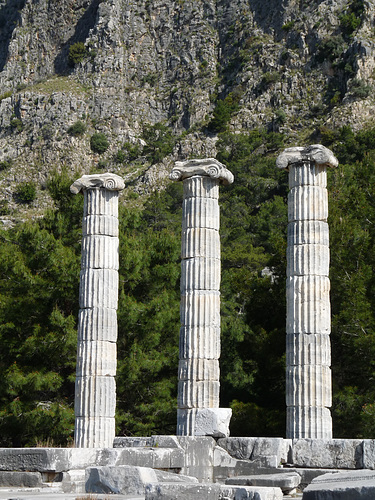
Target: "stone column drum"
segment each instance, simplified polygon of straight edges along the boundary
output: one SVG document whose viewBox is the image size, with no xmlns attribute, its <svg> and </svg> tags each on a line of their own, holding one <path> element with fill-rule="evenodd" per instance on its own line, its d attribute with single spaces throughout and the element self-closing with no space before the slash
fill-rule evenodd
<svg viewBox="0 0 375 500">
<path fill-rule="evenodd" d="M 177 435 L 196 436 L 201 435 L 228 436 L 231 409 L 219 408 L 219 392 L 220 388 L 219 373 L 220 339 L 220 281 L 221 271 L 219 225 L 219 209 L 218 200 L 220 183 L 229 184 L 233 182 L 233 175 L 221 163 L 214 159 L 177 161 L 170 175 L 171 180 L 183 181 L 182 258 L 181 269 L 181 299 L 180 316 L 181 316 L 177 422 Z"/>
<path fill-rule="evenodd" d="M 107 173 L 99 175 L 85 175 L 73 183 L 70 190 L 75 194 L 82 191 L 84 195 L 83 231 L 79 298 L 80 306 L 78 328 L 77 361 L 75 393 L 75 446 L 81 448 L 91 448 L 112 447 L 115 434 L 115 417 L 116 395 L 115 381 L 117 358 L 116 352 L 117 330 L 118 278 L 118 245 L 118 194 L 125 186 L 121 177 Z"/>
<path fill-rule="evenodd" d="M 287 438 L 309 438 L 332 439 L 332 423 L 330 411 L 331 401 L 330 311 L 329 246 L 327 178 L 327 167 L 336 167 L 339 163 L 330 150 L 320 145 L 314 145 L 304 148 L 300 147 L 288 148 L 277 159 L 277 167 L 289 170 L 288 221 L 287 268 L 286 370 Z"/>
</svg>

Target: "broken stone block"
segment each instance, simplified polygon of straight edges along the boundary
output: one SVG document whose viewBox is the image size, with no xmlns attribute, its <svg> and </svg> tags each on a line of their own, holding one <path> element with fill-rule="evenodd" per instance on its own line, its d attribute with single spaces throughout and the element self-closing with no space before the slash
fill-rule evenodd
<svg viewBox="0 0 375 500">
<path fill-rule="evenodd" d="M 284 473 L 271 474 L 255 475 L 248 475 L 229 478 L 224 482 L 229 485 L 259 486 L 274 487 L 280 487 L 284 494 L 287 494 L 299 486 L 301 482 L 301 477 L 298 473 L 294 472 L 286 472 Z"/>
<path fill-rule="evenodd" d="M 324 440 L 318 439 L 301 439 L 293 441 L 292 455 L 291 460 L 294 465 L 300 467 L 326 468 L 349 469 L 361 468 L 363 461 L 363 443 L 361 440 L 341 439 Z"/>
<path fill-rule="evenodd" d="M 221 486 L 217 484 L 181 483 L 161 483 L 159 484 L 150 484 L 146 486 L 145 493 L 145 500 L 196 500 L 200 499 L 209 500 L 219 500 L 220 496 Z"/>
<path fill-rule="evenodd" d="M 40 472 L 30 472 L 4 471 L 0 471 L 0 487 L 21 487 L 34 488 L 42 485 L 42 478 Z"/>
<path fill-rule="evenodd" d="M 355 471 L 348 471 L 325 474 L 314 479 L 311 484 L 306 487 L 303 494 L 303 500 L 354 500 L 358 499 L 363 500 L 373 500 L 375 497 L 375 472 L 367 470 L 357 470 Z"/>
<path fill-rule="evenodd" d="M 145 492 L 145 486 L 151 483 L 156 483 L 158 480 L 155 472 L 152 468 L 127 466 L 122 466 L 90 467 L 86 469 L 86 493 L 93 493 L 119 494 L 136 495 L 143 495 Z"/>
<path fill-rule="evenodd" d="M 234 486 L 221 485 L 221 494 L 220 499 L 243 500 L 283 500 L 283 494 L 281 489 L 277 487 L 262 487 L 240 486 Z"/>
<path fill-rule="evenodd" d="M 217 438 L 227 437 L 229 434 L 229 425 L 232 413 L 231 408 L 206 408 L 202 409 L 198 409 L 195 418 L 195 436 L 211 436 Z"/>
<path fill-rule="evenodd" d="M 363 460 L 362 467 L 365 469 L 375 469 L 375 440 L 371 439 L 367 439 L 363 440 Z"/>
</svg>

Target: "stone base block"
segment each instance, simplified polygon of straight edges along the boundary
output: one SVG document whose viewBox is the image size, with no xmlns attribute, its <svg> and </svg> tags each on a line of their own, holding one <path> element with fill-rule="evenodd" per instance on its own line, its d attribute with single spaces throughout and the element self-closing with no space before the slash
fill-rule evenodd
<svg viewBox="0 0 375 500">
<path fill-rule="evenodd" d="M 291 455 L 291 462 L 298 467 L 302 467 L 348 469 L 362 468 L 363 444 L 363 440 L 337 439 L 326 440 L 322 439 L 301 439 L 294 440 Z"/>
<path fill-rule="evenodd" d="M 267 487 L 235 486 L 231 486 L 221 486 L 221 492 L 220 499 L 247 500 L 283 500 L 283 494 L 281 489 L 277 487 Z"/>
<path fill-rule="evenodd" d="M 373 500 L 375 497 L 375 471 L 362 470 L 360 471 L 353 471 L 341 472 L 330 474 L 325 474 L 314 479 L 310 485 L 304 491 L 303 496 L 303 500 L 365 500 Z"/>
<path fill-rule="evenodd" d="M 0 487 L 24 487 L 31 488 L 40 487 L 42 484 L 42 475 L 38 472 L 0 471 Z"/>
<path fill-rule="evenodd" d="M 240 476 L 230 478 L 225 481 L 226 484 L 232 485 L 255 486 L 278 487 L 282 490 L 285 495 L 299 486 L 301 482 L 301 477 L 298 473 L 294 472 L 289 473 L 285 472 L 286 473 L 271 474 Z"/>
<path fill-rule="evenodd" d="M 86 493 L 124 494 L 131 495 L 143 495 L 145 492 L 145 487 L 150 483 L 157 483 L 157 477 L 155 472 L 152 468 L 142 467 L 124 466 L 90 467 L 86 469 Z"/>
<path fill-rule="evenodd" d="M 232 409 L 228 408 L 207 408 L 205 409 L 198 409 L 195 418 L 195 436 L 211 436 L 217 438 L 229 437 L 229 425 L 232 413 Z"/>
<path fill-rule="evenodd" d="M 211 436 L 217 438 L 221 438 L 229 436 L 229 424 L 232 413 L 230 408 L 194 408 L 190 409 L 177 409 L 177 435 L 196 436 Z"/>
<path fill-rule="evenodd" d="M 270 467 L 271 466 L 278 467 L 280 463 L 287 463 L 292 441 L 281 438 L 243 437 L 230 437 L 218 440 L 217 444 L 228 452 L 231 457 L 242 460 L 250 460 L 254 463 L 256 462 L 265 467 Z"/>
<path fill-rule="evenodd" d="M 191 500 L 203 499 L 208 500 L 219 500 L 221 489 L 220 485 L 216 484 L 179 483 L 161 483 L 159 484 L 150 484 L 146 486 L 145 496 L 145 500 Z"/>
</svg>

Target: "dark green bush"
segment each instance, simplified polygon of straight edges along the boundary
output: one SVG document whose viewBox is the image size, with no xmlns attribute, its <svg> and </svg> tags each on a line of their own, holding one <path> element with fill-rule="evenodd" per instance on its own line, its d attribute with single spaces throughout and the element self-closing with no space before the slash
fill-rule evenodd
<svg viewBox="0 0 375 500">
<path fill-rule="evenodd" d="M 0 215 L 2 216 L 9 215 L 10 213 L 9 204 L 7 200 L 1 200 L 0 203 Z"/>
<path fill-rule="evenodd" d="M 94 133 L 91 137 L 90 142 L 90 146 L 93 152 L 99 153 L 99 154 L 103 153 L 108 149 L 109 145 L 108 139 L 107 138 L 104 133 Z"/>
<path fill-rule="evenodd" d="M 13 130 L 17 129 L 16 130 L 19 132 L 21 132 L 23 129 L 23 123 L 21 119 L 19 118 L 13 118 L 12 120 L 11 118 L 10 125 Z"/>
<path fill-rule="evenodd" d="M 35 183 L 31 182 L 27 182 L 27 183 L 19 185 L 17 188 L 16 192 L 16 196 L 18 200 L 22 203 L 30 203 L 35 200 L 36 196 L 36 188 Z"/>
<path fill-rule="evenodd" d="M 12 160 L 8 159 L 6 159 L 0 162 L 0 171 L 6 170 L 6 169 L 10 168 L 12 164 Z"/>
<path fill-rule="evenodd" d="M 69 47 L 68 59 L 70 66 L 74 66 L 82 62 L 86 55 L 86 50 L 85 46 L 83 42 L 76 42 Z"/>
<path fill-rule="evenodd" d="M 333 61 L 339 57 L 342 53 L 345 47 L 345 41 L 341 35 L 336 35 L 338 36 L 333 36 L 325 39 L 321 41 L 318 45 L 316 55 L 316 60 L 321 63 L 326 60 Z"/>
<path fill-rule="evenodd" d="M 147 144 L 146 145 L 143 150 L 144 153 L 152 163 L 157 163 L 159 162 L 168 155 L 172 153 L 175 143 L 175 139 L 170 129 L 161 123 L 157 123 L 153 125 L 145 125 L 143 129 L 143 137 Z"/>
<path fill-rule="evenodd" d="M 50 141 L 53 137 L 55 133 L 55 131 L 52 125 L 53 124 L 47 124 L 43 126 L 41 130 L 42 136 L 45 141 Z"/>
<path fill-rule="evenodd" d="M 361 99 L 365 99 L 366 98 L 371 94 L 372 88 L 371 86 L 366 84 L 363 80 L 355 79 L 352 82 L 351 89 L 352 95 L 357 98 Z"/>
<path fill-rule="evenodd" d="M 126 152 L 128 156 L 128 161 L 133 161 L 140 157 L 142 153 L 142 146 L 139 144 L 134 144 L 129 142 L 125 142 L 123 146 L 123 148 Z"/>
<path fill-rule="evenodd" d="M 127 157 L 126 153 L 122 150 L 118 150 L 115 156 L 115 159 L 116 163 L 123 163 L 125 162 Z"/>
<path fill-rule="evenodd" d="M 74 124 L 69 127 L 67 131 L 69 135 L 76 137 L 84 134 L 86 130 L 86 125 L 81 121 L 76 121 Z"/>
</svg>

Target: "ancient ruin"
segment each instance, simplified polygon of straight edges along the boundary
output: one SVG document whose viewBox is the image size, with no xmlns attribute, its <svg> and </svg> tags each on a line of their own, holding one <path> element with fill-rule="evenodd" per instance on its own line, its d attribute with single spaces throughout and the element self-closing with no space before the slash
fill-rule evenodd
<svg viewBox="0 0 375 500">
<path fill-rule="evenodd" d="M 116 371 L 116 358 L 118 285 L 118 199 L 119 191 L 124 188 L 124 182 L 119 176 L 107 173 L 99 175 L 85 175 L 73 183 L 70 190 L 75 194 L 82 191 L 84 195 L 84 203 L 82 248 L 79 301 L 80 305 L 78 331 L 76 379 L 75 396 L 75 444 L 77 448 L 112 447 L 115 434 L 115 417 L 116 395 L 115 379 Z"/>
<path fill-rule="evenodd" d="M 337 167 L 338 162 L 330 150 L 318 144 L 304 148 L 300 147 L 288 148 L 277 158 L 277 167 L 289 170 L 288 222 L 287 271 L 286 370 L 287 438 L 309 438 L 332 439 L 332 424 L 330 411 L 331 401 L 330 338 L 330 313 L 329 246 L 327 178 L 327 167 Z"/>
<path fill-rule="evenodd" d="M 218 160 L 206 159 L 177 162 L 170 175 L 171 180 L 183 181 L 184 196 L 183 201 L 181 282 L 181 316 L 178 397 L 177 424 L 177 434 L 189 436 L 201 435 L 224 436 L 229 434 L 230 409 L 219 408 L 219 392 L 220 388 L 219 369 L 220 345 L 220 281 L 221 271 L 219 227 L 219 183 L 228 184 L 233 183 L 233 175 Z"/>
</svg>

